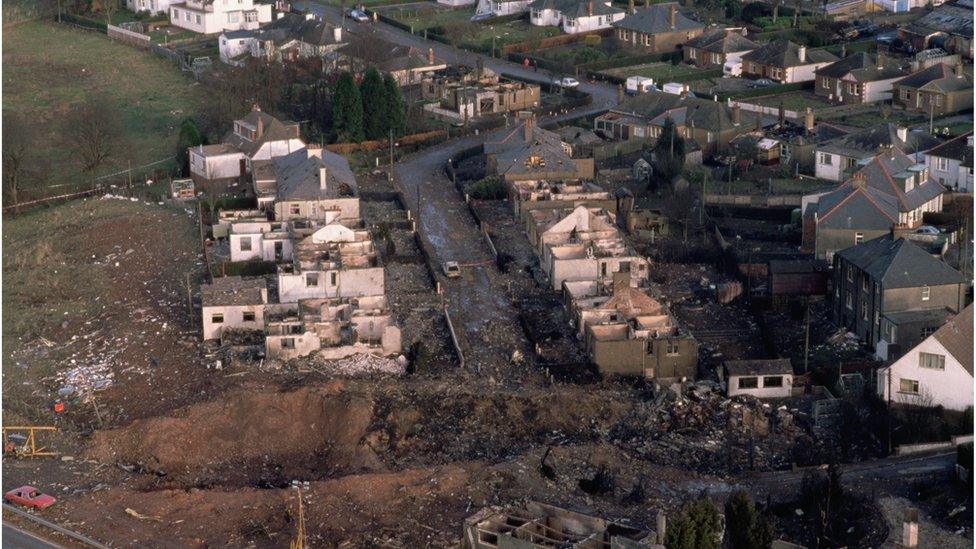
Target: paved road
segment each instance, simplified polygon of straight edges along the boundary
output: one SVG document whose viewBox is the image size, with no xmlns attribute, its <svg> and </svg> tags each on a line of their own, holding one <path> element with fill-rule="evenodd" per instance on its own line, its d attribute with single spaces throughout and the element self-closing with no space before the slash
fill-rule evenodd
<svg viewBox="0 0 976 549">
<path fill-rule="evenodd" d="M 36 535 L 20 529 L 14 526 L 4 523 L 2 526 L 2 549 L 58 549 L 62 546 L 46 540 Z"/>
</svg>

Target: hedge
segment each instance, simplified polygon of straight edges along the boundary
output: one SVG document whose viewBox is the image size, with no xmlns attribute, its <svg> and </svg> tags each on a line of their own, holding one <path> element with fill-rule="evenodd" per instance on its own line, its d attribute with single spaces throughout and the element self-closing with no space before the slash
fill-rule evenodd
<svg viewBox="0 0 976 549">
<path fill-rule="evenodd" d="M 103 22 L 71 14 L 64 13 L 61 17 L 63 21 L 83 27 L 101 31 L 102 32 L 107 32 L 107 24 Z"/>
<path fill-rule="evenodd" d="M 276 263 L 254 260 L 251 261 L 225 262 L 221 264 L 221 270 L 224 276 L 241 276 L 245 277 L 262 276 L 268 274 L 274 274 L 276 271 Z"/>
</svg>

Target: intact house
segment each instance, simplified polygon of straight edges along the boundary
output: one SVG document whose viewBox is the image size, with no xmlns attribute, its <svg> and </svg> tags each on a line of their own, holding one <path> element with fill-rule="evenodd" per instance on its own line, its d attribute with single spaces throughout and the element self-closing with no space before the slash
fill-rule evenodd
<svg viewBox="0 0 976 549">
<path fill-rule="evenodd" d="M 624 10 L 612 6 L 610 1 L 576 0 L 535 0 L 529 5 L 530 11 L 530 21 L 532 25 L 541 26 L 559 26 L 564 33 L 574 34 L 610 28 L 613 23 L 623 18 L 625 14 Z"/>
<path fill-rule="evenodd" d="M 898 13 L 908 12 L 913 9 L 922 8 L 926 7 L 928 5 L 941 5 L 945 0 L 931 1 L 933 0 L 875 0 L 875 5 L 887 11 Z"/>
<path fill-rule="evenodd" d="M 169 13 L 169 7 L 173 0 L 126 0 L 125 3 L 126 8 L 131 11 L 137 13 L 147 13 L 152 16 L 162 13 Z"/>
<path fill-rule="evenodd" d="M 761 398 L 786 398 L 791 396 L 793 384 L 793 368 L 789 359 L 756 359 L 728 361 L 724 362 L 722 369 L 723 379 L 726 385 L 727 397 L 746 395 Z"/>
<path fill-rule="evenodd" d="M 634 9 L 623 18 L 613 23 L 618 43 L 631 48 L 639 49 L 647 53 L 663 53 L 675 51 L 683 44 L 703 33 L 705 25 L 686 16 L 682 13 L 677 2 L 669 2 L 650 5 L 648 1 L 644 8 Z"/>
<path fill-rule="evenodd" d="M 255 105 L 250 113 L 241 119 L 235 120 L 233 129 L 225 135 L 219 144 L 190 147 L 188 151 L 191 177 L 198 188 L 213 184 L 233 186 L 243 181 L 250 172 L 252 161 L 267 160 L 305 148 L 305 143 L 301 140 L 299 125 L 293 122 L 283 122 L 274 117 L 263 112 Z"/>
<path fill-rule="evenodd" d="M 596 131 L 620 140 L 636 139 L 654 141 L 659 137 L 668 119 L 674 124 L 679 135 L 688 140 L 692 140 L 702 150 L 704 158 L 709 158 L 725 149 L 735 136 L 751 131 L 762 124 L 760 115 L 742 111 L 738 105 L 729 106 L 725 103 L 682 95 L 651 91 L 631 97 L 610 108 L 609 112 L 596 117 L 593 127 Z"/>
<path fill-rule="evenodd" d="M 973 80 L 964 74 L 961 64 L 953 69 L 944 64 L 940 63 L 921 70 L 893 83 L 894 103 L 910 111 L 921 112 L 934 116 L 949 114 L 971 109 L 973 104 Z"/>
<path fill-rule="evenodd" d="M 330 54 L 333 60 L 333 70 L 347 70 L 358 76 L 364 74 L 367 69 L 374 67 L 382 73 L 391 75 L 399 86 L 406 86 L 420 84 L 425 75 L 448 68 L 446 61 L 435 57 L 432 47 L 425 50 L 416 47 L 389 42 L 370 32 L 351 36 L 346 44 Z"/>
<path fill-rule="evenodd" d="M 837 252 L 834 256 L 834 313 L 837 321 L 855 334 L 880 356 L 890 358 L 900 354 L 899 350 L 910 349 L 942 324 L 947 316 L 960 311 L 964 306 L 968 280 L 961 274 L 911 241 L 893 232 Z"/>
<path fill-rule="evenodd" d="M 591 361 L 602 375 L 637 376 L 665 383 L 696 378 L 699 344 L 691 334 L 681 328 L 664 304 L 649 295 L 647 289 L 635 286 L 639 281 L 631 277 L 632 272 L 618 272 L 613 275 L 611 284 L 597 280 L 563 281 L 564 296 L 578 334 Z"/>
<path fill-rule="evenodd" d="M 238 0 L 231 2 L 227 0 L 186 0 L 178 3 L 171 3 L 169 7 L 170 21 L 172 25 L 202 34 L 213 34 L 231 30 L 257 29 L 261 24 L 272 22 L 272 6 L 268 4 L 257 3 L 253 0 Z"/>
<path fill-rule="evenodd" d="M 563 281 L 586 280 L 596 280 L 611 281 L 614 272 L 629 272 L 634 281 L 647 280 L 649 273 L 649 262 L 626 243 L 615 225 L 615 215 L 605 210 L 579 206 L 573 209 L 539 209 L 524 211 L 523 216 L 530 242 L 538 254 L 541 268 L 553 290 L 561 290 Z"/>
<path fill-rule="evenodd" d="M 480 67 L 473 71 L 448 70 L 424 75 L 421 85 L 422 96 L 426 99 L 436 99 L 439 103 L 425 105 L 424 109 L 442 117 L 459 121 L 487 115 L 532 109 L 540 106 L 541 90 L 540 85 L 517 81 L 501 81 L 497 73 Z"/>
<path fill-rule="evenodd" d="M 939 406 L 949 410 L 962 411 L 973 407 L 973 307 L 971 303 L 957 315 L 926 337 L 895 361 L 877 372 L 877 394 L 882 400 L 897 404 L 932 407 Z"/>
<path fill-rule="evenodd" d="M 816 258 L 830 260 L 835 252 L 888 233 L 893 226 L 905 232 L 919 227 L 926 212 L 941 212 L 945 188 L 931 178 L 925 165 L 917 163 L 902 153 L 895 152 L 878 155 L 858 168 L 847 181 L 832 191 L 804 197 L 802 202 L 803 222 L 803 249 L 814 253 Z"/>
<path fill-rule="evenodd" d="M 525 12 L 529 10 L 529 6 L 533 0 L 478 0 L 476 8 L 476 16 L 486 17 L 489 16 L 496 17 L 516 14 Z"/>
<path fill-rule="evenodd" d="M 890 123 L 885 123 L 838 137 L 822 143 L 816 149 L 815 177 L 831 181 L 843 181 L 849 174 L 851 169 L 857 169 L 859 165 L 883 153 L 904 155 L 916 161 L 922 161 L 921 152 L 940 144 L 940 140 L 932 136 L 925 131 L 913 130 Z"/>
<path fill-rule="evenodd" d="M 965 193 L 972 193 L 974 189 L 973 184 L 973 155 L 974 149 L 973 132 L 972 131 L 952 139 L 929 150 L 924 153 L 925 163 L 928 168 L 930 176 L 941 184 L 955 191 Z"/>
<path fill-rule="evenodd" d="M 244 278 L 237 276 L 214 278 L 212 284 L 206 284 L 201 287 L 202 317 L 203 340 L 220 340 L 227 330 L 264 330 L 264 310 L 268 300 L 266 284 L 263 278 L 257 277 Z"/>
<path fill-rule="evenodd" d="M 742 76 L 748 78 L 766 78 L 783 84 L 810 81 L 815 79 L 815 71 L 838 60 L 837 56 L 825 50 L 810 50 L 805 46 L 785 40 L 776 40 L 765 44 L 742 56 L 743 65 L 742 70 Z"/>
<path fill-rule="evenodd" d="M 959 0 L 936 7 L 930 12 L 900 28 L 899 35 L 915 52 L 931 48 L 939 47 L 951 53 L 957 53 L 969 59 L 973 59 L 973 14 L 974 6 L 972 0 Z"/>
<path fill-rule="evenodd" d="M 306 148 L 273 160 L 273 181 L 256 181 L 259 202 L 259 206 L 264 206 L 263 200 L 273 191 L 274 201 L 274 216 L 277 221 L 306 220 L 328 223 L 336 222 L 352 227 L 360 222 L 360 213 L 357 183 L 346 159 L 342 156 L 320 148 Z"/>
<path fill-rule="evenodd" d="M 694 64 L 700 67 L 717 68 L 723 68 L 727 62 L 737 62 L 741 60 L 742 56 L 756 49 L 759 45 L 744 36 L 745 29 L 714 28 L 706 31 L 702 34 L 685 42 L 682 47 L 684 61 Z"/>
<path fill-rule="evenodd" d="M 329 53 L 344 45 L 341 28 L 317 19 L 314 15 L 308 14 L 303 17 L 296 14 L 284 14 L 279 19 L 259 29 L 227 31 L 221 34 L 218 42 L 220 59 L 223 63 L 241 67 L 250 59 L 279 62 L 298 59 L 311 58 L 325 59 Z"/>
<path fill-rule="evenodd" d="M 844 104 L 856 104 L 869 103 L 892 99 L 893 83 L 907 74 L 895 61 L 887 59 L 880 50 L 874 59 L 867 52 L 858 52 L 816 70 L 815 94 L 835 103 Z"/>
<path fill-rule="evenodd" d="M 571 147 L 561 141 L 557 134 L 537 126 L 535 117 L 529 113 L 519 113 L 519 122 L 496 140 L 485 141 L 483 148 L 486 158 L 486 173 L 501 177 L 506 181 L 572 180 L 592 179 L 594 174 L 594 160 L 590 158 L 573 159 Z"/>
<path fill-rule="evenodd" d="M 295 304 L 276 308 L 268 317 L 268 324 L 266 332 L 266 354 L 269 358 L 284 360 L 315 354 L 328 359 L 339 359 L 356 353 L 369 353 L 387 355 L 399 353 L 401 349 L 400 331 L 394 324 L 384 295 L 355 297 L 303 298 Z"/>
</svg>

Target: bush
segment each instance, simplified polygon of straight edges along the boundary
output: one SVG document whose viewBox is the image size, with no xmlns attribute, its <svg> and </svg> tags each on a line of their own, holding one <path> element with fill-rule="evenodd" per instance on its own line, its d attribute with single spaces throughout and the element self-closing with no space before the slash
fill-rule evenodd
<svg viewBox="0 0 976 549">
<path fill-rule="evenodd" d="M 507 192 L 504 182 L 500 177 L 494 176 L 488 176 L 469 186 L 466 193 L 472 198 L 482 200 L 500 200 L 507 198 Z"/>
<path fill-rule="evenodd" d="M 602 37 L 599 35 L 586 35 L 583 41 L 585 45 L 597 46 L 602 43 Z"/>
<path fill-rule="evenodd" d="M 251 261 L 229 262 L 222 263 L 221 270 L 224 276 L 240 276 L 247 277 L 262 276 L 268 274 L 273 274 L 277 271 L 275 262 L 268 262 L 257 260 L 249 260 Z"/>
<path fill-rule="evenodd" d="M 719 514 L 712 502 L 703 496 L 696 500 L 684 505 L 679 515 L 668 526 L 666 533 L 665 546 L 669 549 L 719 549 Z"/>
</svg>

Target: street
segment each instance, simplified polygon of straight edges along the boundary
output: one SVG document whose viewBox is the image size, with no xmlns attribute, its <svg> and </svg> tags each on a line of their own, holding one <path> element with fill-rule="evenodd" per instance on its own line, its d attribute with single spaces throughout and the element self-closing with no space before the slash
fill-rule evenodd
<svg viewBox="0 0 976 549">
<path fill-rule="evenodd" d="M 2 527 L 2 547 L 5 549 L 48 549 L 59 548 L 63 546 L 48 541 L 30 533 L 8 524 L 4 523 Z"/>
</svg>

